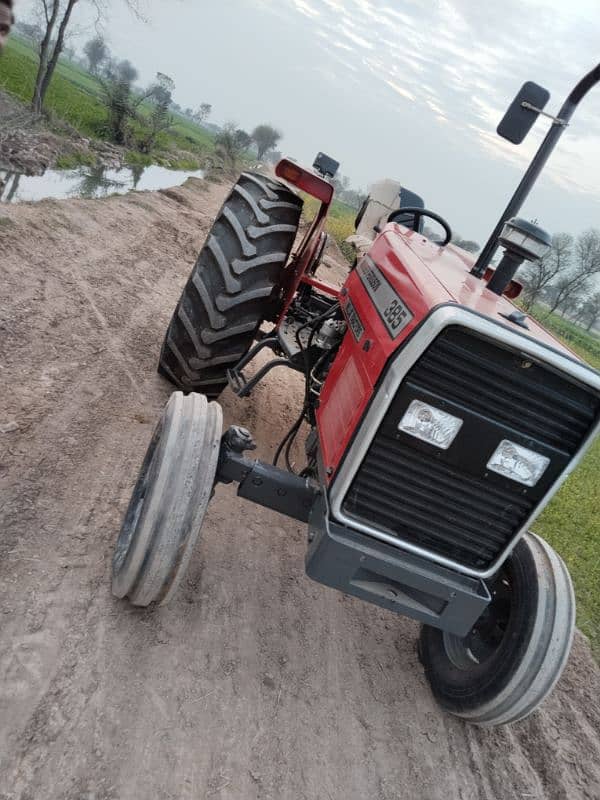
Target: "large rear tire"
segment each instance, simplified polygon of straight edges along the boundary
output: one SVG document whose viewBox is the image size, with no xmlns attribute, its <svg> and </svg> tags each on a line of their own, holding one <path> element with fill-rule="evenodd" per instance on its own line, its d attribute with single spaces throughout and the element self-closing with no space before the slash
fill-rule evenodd
<svg viewBox="0 0 600 800">
<path fill-rule="evenodd" d="M 571 580 L 564 562 L 546 542 L 534 534 L 527 534 L 519 542 L 503 566 L 492 587 L 492 602 L 467 637 L 461 638 L 423 625 L 418 650 L 434 696 L 444 709 L 475 724 L 489 726 L 511 723 L 524 719 L 540 705 L 556 684 L 568 659 L 575 627 L 575 600 Z"/>
<path fill-rule="evenodd" d="M 248 172 L 241 175 L 221 209 L 200 253 L 169 324 L 161 351 L 158 371 L 176 386 L 185 391 L 198 390 L 210 397 L 216 397 L 227 384 L 227 372 L 247 351 L 264 319 L 275 319 L 282 302 L 280 289 L 281 273 L 287 261 L 297 232 L 303 201 L 285 186 L 260 174 Z"/>
<path fill-rule="evenodd" d="M 132 604 L 145 607 L 151 603 L 166 604 L 172 597 L 186 569 L 204 517 L 213 488 L 219 453 L 222 428 L 222 412 L 218 403 L 208 403 L 204 395 L 175 392 L 171 396 L 155 430 L 140 471 L 114 551 L 112 588 L 114 595 L 120 598 L 127 596 Z"/>
</svg>

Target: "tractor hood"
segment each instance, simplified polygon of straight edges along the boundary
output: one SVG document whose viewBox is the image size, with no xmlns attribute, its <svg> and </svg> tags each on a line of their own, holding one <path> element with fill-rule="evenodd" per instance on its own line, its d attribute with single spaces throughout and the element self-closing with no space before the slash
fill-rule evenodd
<svg viewBox="0 0 600 800">
<path fill-rule="evenodd" d="M 499 296 L 487 289 L 486 281 L 469 274 L 476 260 L 471 254 L 452 244 L 441 247 L 420 234 L 391 222 L 383 230 L 373 247 L 371 256 L 377 262 L 377 255 L 374 251 L 379 250 L 380 239 L 385 241 L 385 249 L 391 248 L 404 267 L 417 283 L 430 282 L 428 289 L 433 290 L 430 281 L 435 280 L 438 285 L 432 294 L 440 296 L 438 302 L 455 302 L 477 313 L 510 327 L 515 331 L 534 339 L 577 360 L 582 360 L 558 340 L 538 322 L 530 316 L 526 317 L 527 329 L 507 319 L 514 311 L 522 311 L 505 296 Z"/>
</svg>

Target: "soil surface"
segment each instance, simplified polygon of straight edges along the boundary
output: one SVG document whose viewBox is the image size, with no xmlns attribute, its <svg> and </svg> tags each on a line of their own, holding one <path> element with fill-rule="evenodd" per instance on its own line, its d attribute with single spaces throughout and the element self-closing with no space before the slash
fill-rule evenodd
<svg viewBox="0 0 600 800">
<path fill-rule="evenodd" d="M 432 699 L 416 655 L 417 624 L 311 582 L 302 572 L 307 533 L 302 525 L 237 498 L 233 487 L 218 487 L 186 578 L 171 606 L 154 611 L 136 610 L 110 596 L 110 557 L 121 519 L 155 422 L 171 388 L 155 371 L 161 339 L 183 284 L 226 189 L 194 180 L 175 190 L 99 200 L 50 201 L 3 208 L 0 223 L 2 302 L 0 306 L 0 531 L 0 799 L 5 800 L 267 800 L 495 800 L 600 798 L 600 672 L 583 637 L 578 635 L 566 673 L 543 709 L 521 724 L 496 730 L 476 729 L 441 712 Z M 259 442 L 259 455 L 268 458 L 298 412 L 301 396 L 297 378 L 276 369 L 247 401 L 223 394 L 225 420 L 249 426 Z"/>
<path fill-rule="evenodd" d="M 25 104 L 0 89 L 0 170 L 22 173 L 28 175 L 40 175 L 49 167 L 54 165 L 59 156 L 74 156 L 90 158 L 95 164 L 109 168 L 118 168 L 122 165 L 125 153 L 123 149 L 102 141 L 83 137 L 71 125 L 56 119 L 51 130 L 44 116 L 33 114 Z"/>
</svg>

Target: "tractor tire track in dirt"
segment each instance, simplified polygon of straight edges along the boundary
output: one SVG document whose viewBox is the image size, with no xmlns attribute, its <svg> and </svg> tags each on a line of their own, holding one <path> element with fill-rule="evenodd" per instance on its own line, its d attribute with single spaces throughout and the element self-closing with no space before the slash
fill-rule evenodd
<svg viewBox="0 0 600 800">
<path fill-rule="evenodd" d="M 218 487 L 189 570 L 172 605 L 155 612 L 132 609 L 110 596 L 111 551 L 145 448 L 171 387 L 154 372 L 162 338 L 180 290 L 227 188 L 193 180 L 180 189 L 93 201 L 73 200 L 3 208 L 0 242 L 3 298 L 0 310 L 0 423 L 15 421 L 20 430 L 0 435 L 0 792 L 1 800 L 153 800 L 215 798 L 225 800 L 347 800 L 417 798 L 424 800 L 568 799 L 600 797 L 600 671 L 579 635 L 566 673 L 543 709 L 521 724 L 498 730 L 478 730 L 443 714 L 433 702 L 416 655 L 417 624 L 310 582 L 303 573 L 306 531 L 302 525 L 236 498 L 233 487 Z M 223 394 L 225 422 L 248 425 L 259 443 L 259 455 L 268 458 L 297 413 L 302 392 L 298 376 L 275 370 L 247 401 Z"/>
</svg>

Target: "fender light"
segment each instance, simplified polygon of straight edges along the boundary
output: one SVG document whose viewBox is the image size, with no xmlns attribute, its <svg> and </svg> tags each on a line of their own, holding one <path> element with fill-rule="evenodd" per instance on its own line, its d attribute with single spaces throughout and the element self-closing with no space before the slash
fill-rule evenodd
<svg viewBox="0 0 600 800">
<path fill-rule="evenodd" d="M 326 205 L 331 202 L 333 194 L 333 186 L 328 182 L 311 172 L 301 167 L 297 164 L 287 159 L 283 159 L 276 164 L 275 174 L 310 195 L 316 198 Z"/>
</svg>

